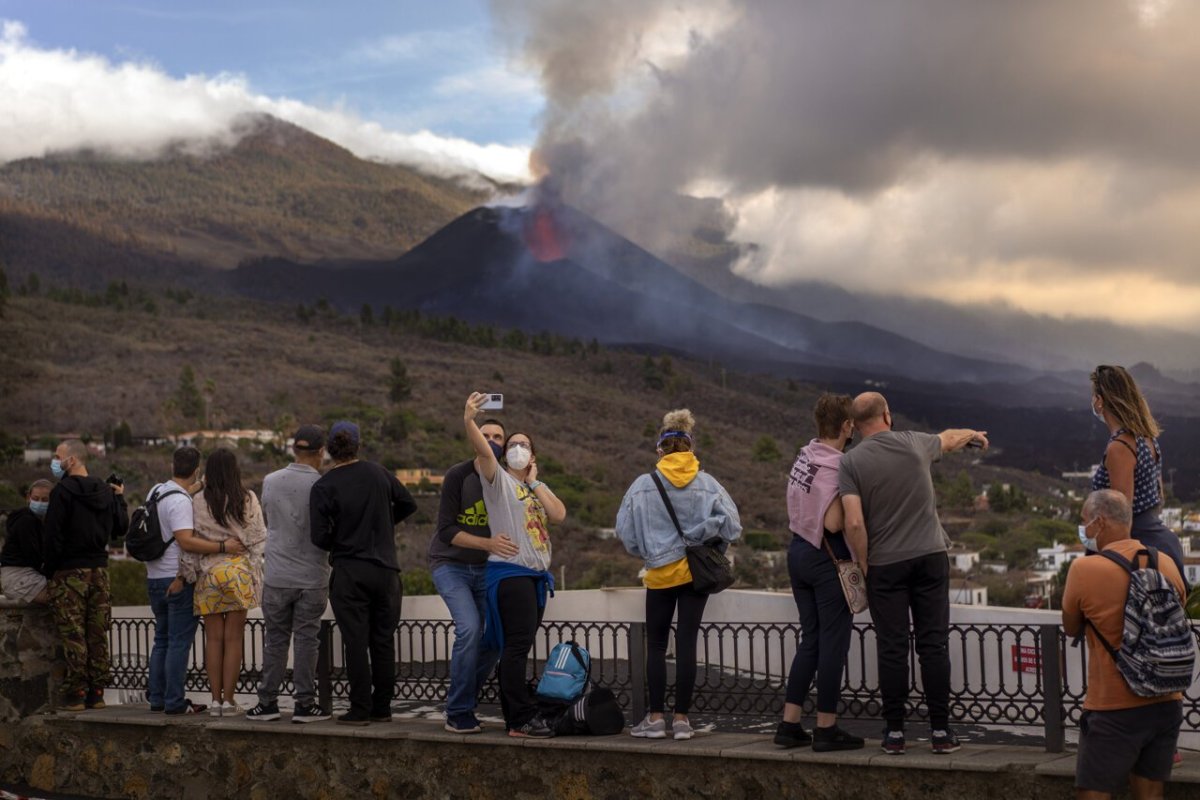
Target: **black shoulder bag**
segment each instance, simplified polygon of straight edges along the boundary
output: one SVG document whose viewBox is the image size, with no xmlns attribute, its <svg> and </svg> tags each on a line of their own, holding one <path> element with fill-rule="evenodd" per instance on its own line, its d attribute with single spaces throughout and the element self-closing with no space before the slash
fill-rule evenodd
<svg viewBox="0 0 1200 800">
<path fill-rule="evenodd" d="M 692 575 L 694 589 L 701 594 L 717 594 L 735 583 L 731 562 L 717 549 L 717 543 L 709 544 L 688 545 L 675 511 L 657 472 L 651 472 L 651 476 L 667 509 L 669 515 L 680 538 L 684 541 L 689 569 Z"/>
</svg>

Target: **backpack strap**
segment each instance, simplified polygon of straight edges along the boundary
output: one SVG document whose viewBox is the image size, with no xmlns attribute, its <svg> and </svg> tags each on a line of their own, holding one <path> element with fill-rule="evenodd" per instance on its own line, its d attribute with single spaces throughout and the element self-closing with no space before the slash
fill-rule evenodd
<svg viewBox="0 0 1200 800">
<path fill-rule="evenodd" d="M 652 479 L 655 484 L 677 532 L 686 545 L 687 541 L 677 517 L 675 510 L 668 496 L 664 486 L 656 470 L 650 473 Z"/>
</svg>

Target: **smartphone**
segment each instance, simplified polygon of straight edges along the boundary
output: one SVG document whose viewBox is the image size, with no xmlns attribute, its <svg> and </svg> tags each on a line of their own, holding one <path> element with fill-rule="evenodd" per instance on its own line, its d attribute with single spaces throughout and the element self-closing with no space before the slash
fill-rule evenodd
<svg viewBox="0 0 1200 800">
<path fill-rule="evenodd" d="M 499 393 L 489 393 L 486 400 L 480 410 L 491 411 L 503 410 L 503 394 Z"/>
<path fill-rule="evenodd" d="M 977 439 L 973 439 L 968 442 L 966 446 L 967 448 L 980 449 L 983 447 L 983 442 Z"/>
</svg>

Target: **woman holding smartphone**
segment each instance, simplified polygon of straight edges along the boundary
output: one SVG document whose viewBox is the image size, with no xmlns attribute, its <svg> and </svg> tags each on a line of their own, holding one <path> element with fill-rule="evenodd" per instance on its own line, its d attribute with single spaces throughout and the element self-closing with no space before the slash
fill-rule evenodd
<svg viewBox="0 0 1200 800">
<path fill-rule="evenodd" d="M 519 548 L 515 556 L 490 555 L 486 569 L 487 602 L 484 646 L 501 651 L 498 667 L 502 708 L 509 736 L 521 738 L 550 738 L 554 732 L 540 716 L 526 679 L 528 657 L 544 612 L 547 595 L 553 591 L 549 523 L 561 523 L 566 517 L 565 506 L 538 476 L 535 445 L 529 434 L 518 432 L 509 434 L 503 447 L 489 444 L 475 421 L 490 396 L 476 391 L 467 399 L 464 411 L 464 428 L 477 457 L 484 501 L 492 536 L 505 535 Z"/>
</svg>

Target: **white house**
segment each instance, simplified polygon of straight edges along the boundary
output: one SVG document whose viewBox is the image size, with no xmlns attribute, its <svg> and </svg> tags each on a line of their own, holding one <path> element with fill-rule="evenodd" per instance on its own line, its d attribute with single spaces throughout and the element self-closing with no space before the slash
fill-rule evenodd
<svg viewBox="0 0 1200 800">
<path fill-rule="evenodd" d="M 1172 530 L 1177 532 L 1181 530 L 1183 526 L 1183 509 L 1179 507 L 1173 507 L 1169 508 L 1163 508 L 1160 517 L 1163 523 Z"/>
<path fill-rule="evenodd" d="M 1037 562 L 1036 571 L 1050 577 L 1056 575 L 1064 564 L 1076 558 L 1084 555 L 1084 546 L 1077 541 L 1069 545 L 1058 543 L 1049 548 L 1037 548 Z"/>
<path fill-rule="evenodd" d="M 1195 587 L 1200 581 L 1200 557 L 1196 556 L 1186 556 L 1184 559 L 1184 577 L 1188 584 Z"/>
<path fill-rule="evenodd" d="M 947 551 L 952 569 L 965 573 L 971 572 L 980 562 L 980 552 L 962 547 L 954 547 Z"/>
<path fill-rule="evenodd" d="M 979 585 L 968 579 L 951 579 L 950 584 L 950 603 L 974 606 L 987 606 L 987 587 Z"/>
<path fill-rule="evenodd" d="M 1001 560 L 992 560 L 988 561 L 980 561 L 980 569 L 983 571 L 999 574 L 1004 574 L 1008 572 L 1008 567 L 1007 563 Z"/>
</svg>

